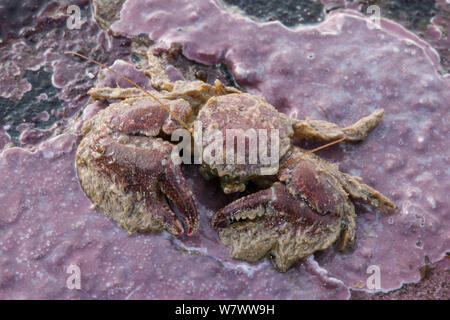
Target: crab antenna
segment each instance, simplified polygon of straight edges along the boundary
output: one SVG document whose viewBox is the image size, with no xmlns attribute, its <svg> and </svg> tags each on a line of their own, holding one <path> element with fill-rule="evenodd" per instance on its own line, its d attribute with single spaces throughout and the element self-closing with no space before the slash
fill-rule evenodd
<svg viewBox="0 0 450 320">
<path fill-rule="evenodd" d="M 329 118 L 325 108 L 320 104 L 316 101 L 314 101 L 314 103 L 322 112 L 327 120 L 329 120 Z"/>
<path fill-rule="evenodd" d="M 316 148 L 311 150 L 309 150 L 293 158 L 288 160 L 285 164 L 282 165 L 282 167 L 285 167 L 289 165 L 293 162 L 301 158 L 306 155 L 314 153 L 318 151 L 326 148 L 339 143 L 345 140 L 347 138 L 344 134 L 344 137 L 329 143 Z"/>
<path fill-rule="evenodd" d="M 193 130 L 178 116 L 170 110 L 170 108 L 166 105 L 159 99 L 141 86 L 136 83 L 118 72 L 107 66 L 106 65 L 78 53 L 70 51 L 67 51 L 63 53 L 66 54 L 71 54 L 82 58 L 86 60 L 96 64 L 108 70 L 123 79 L 135 86 L 137 88 L 144 92 L 145 94 L 149 96 L 159 104 L 174 118 L 187 130 L 192 134 L 193 134 Z"/>
</svg>

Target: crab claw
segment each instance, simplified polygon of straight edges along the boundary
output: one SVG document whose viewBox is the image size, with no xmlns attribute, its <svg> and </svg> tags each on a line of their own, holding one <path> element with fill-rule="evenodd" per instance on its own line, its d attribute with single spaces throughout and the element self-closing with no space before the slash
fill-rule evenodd
<svg viewBox="0 0 450 320">
<path fill-rule="evenodd" d="M 290 266 L 299 259 L 306 257 L 316 251 L 328 248 L 339 236 L 341 228 L 341 220 L 339 216 L 334 214 L 320 215 L 313 210 L 301 199 L 292 195 L 283 183 L 277 182 L 271 188 L 263 190 L 240 199 L 228 205 L 216 213 L 212 220 L 212 226 L 217 227 L 223 223 L 229 223 L 219 230 L 219 238 L 227 246 L 231 248 L 231 254 L 233 258 L 251 261 L 257 261 L 268 254 L 272 255 L 279 270 L 283 272 L 287 271 Z"/>
<path fill-rule="evenodd" d="M 184 233 L 183 225 L 176 215 L 169 207 L 166 196 L 175 203 L 182 213 L 186 221 L 188 235 L 194 234 L 198 227 L 199 218 L 196 201 L 189 187 L 182 174 L 180 166 L 173 163 L 170 157 L 173 145 L 159 138 L 139 136 L 131 136 L 119 133 L 109 135 L 91 135 L 84 138 L 79 146 L 76 159 L 79 179 L 84 190 L 91 200 L 122 227 L 130 232 L 154 230 L 154 231 L 165 230 L 172 234 L 177 235 Z"/>
<path fill-rule="evenodd" d="M 185 180 L 182 173 L 180 165 L 174 165 L 172 161 L 168 161 L 165 165 L 164 174 L 160 184 L 161 191 L 172 201 L 176 204 L 183 214 L 187 225 L 187 235 L 193 235 L 198 230 L 199 222 L 199 214 L 195 198 L 191 191 L 189 186 Z"/>
<path fill-rule="evenodd" d="M 184 216 L 188 236 L 194 234 L 198 227 L 198 211 L 195 199 L 181 172 L 181 167 L 172 163 L 171 156 L 174 145 L 160 138 L 169 135 L 177 127 L 167 110 L 148 97 L 142 97 L 111 104 L 84 124 L 82 130 L 83 138 L 77 150 L 76 161 L 79 179 L 84 190 L 91 201 L 121 226 L 130 232 L 153 230 L 165 230 L 174 235 L 184 234 L 183 223 L 170 208 L 168 198 L 176 205 Z M 186 101 L 178 99 L 163 102 L 171 111 L 184 121 L 190 121 L 192 110 Z"/>
<path fill-rule="evenodd" d="M 274 191 L 275 186 L 272 188 L 266 189 L 236 200 L 220 210 L 212 217 L 211 224 L 212 228 L 217 228 L 221 223 L 226 222 L 230 222 L 235 220 L 256 218 L 256 216 L 260 217 L 264 216 L 265 212 L 265 206 L 273 199 L 275 190 Z M 253 213 L 257 214 L 254 217 Z"/>
</svg>

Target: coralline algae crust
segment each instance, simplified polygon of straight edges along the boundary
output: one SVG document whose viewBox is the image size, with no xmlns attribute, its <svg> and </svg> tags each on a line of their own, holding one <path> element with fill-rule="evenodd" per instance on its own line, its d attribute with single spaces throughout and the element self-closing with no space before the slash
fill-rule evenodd
<svg viewBox="0 0 450 320">
<path fill-rule="evenodd" d="M 204 181 L 195 166 L 185 166 L 185 175 L 199 202 L 201 217 L 199 233 L 192 237 L 174 238 L 164 234 L 137 234 L 130 236 L 100 212 L 95 212 L 80 187 L 74 166 L 74 157 L 79 138 L 77 134 L 61 134 L 38 145 L 33 152 L 17 147 L 5 149 L 0 157 L 0 231 L 0 298 L 33 298 L 202 299 L 206 298 L 291 299 L 349 298 L 349 289 L 368 290 L 366 283 L 370 266 L 379 266 L 382 292 L 420 279 L 420 269 L 427 260 L 441 260 L 450 247 L 448 200 L 450 155 L 447 139 L 449 124 L 450 79 L 438 73 L 438 56 L 430 46 L 397 24 L 382 19 L 382 30 L 367 29 L 367 20 L 359 14 L 348 11 L 335 12 L 319 25 L 289 29 L 276 22 L 259 23 L 222 9 L 220 3 L 208 0 L 186 1 L 136 1 L 124 2 L 119 18 L 110 28 L 117 34 L 128 38 L 143 32 L 156 42 L 154 49 L 161 50 L 175 43 L 181 44 L 185 57 L 201 63 L 213 64 L 223 61 L 230 67 L 236 79 L 250 91 L 265 97 L 281 111 L 302 118 L 327 119 L 344 126 L 380 107 L 385 109 L 385 121 L 361 144 L 342 144 L 324 151 L 320 155 L 339 164 L 342 171 L 360 175 L 368 184 L 394 199 L 400 209 L 388 216 L 360 203 L 355 207 L 358 214 L 356 247 L 342 255 L 331 248 L 300 262 L 285 274 L 278 273 L 267 260 L 251 264 L 230 259 L 228 249 L 221 244 L 208 222 L 215 211 L 237 197 L 222 194 L 214 181 Z M 53 78 L 55 86 L 68 88 L 83 79 L 77 68 L 86 67 L 85 63 L 74 65 L 75 79 L 67 78 L 61 56 L 49 52 L 45 57 L 57 75 Z M 82 277 L 81 290 L 72 290 L 67 287 L 69 265 L 79 265 Z M 85 121 L 105 105 L 97 102 L 86 108 L 81 120 Z M 136 70 L 129 65 L 117 61 L 116 67 L 136 79 Z M 0 145 L 9 142 L 7 131 L 0 129 Z M 58 96 L 65 101 L 72 96 L 67 88 Z M 111 85 L 115 80 L 106 76 L 103 85 Z M 77 121 L 71 130 L 78 132 L 82 121 Z M 72 104 L 84 100 L 77 95 Z"/>
</svg>

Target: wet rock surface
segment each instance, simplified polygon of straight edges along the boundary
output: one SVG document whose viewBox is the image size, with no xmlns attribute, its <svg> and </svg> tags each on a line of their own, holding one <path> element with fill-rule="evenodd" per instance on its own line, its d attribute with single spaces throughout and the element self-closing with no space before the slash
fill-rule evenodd
<svg viewBox="0 0 450 320">
<path fill-rule="evenodd" d="M 289 27 L 295 26 L 299 24 L 319 22 L 324 19 L 323 4 L 319 1 L 309 0 L 300 2 L 295 0 L 273 1 L 262 1 L 252 0 L 248 1 L 244 0 L 222 0 L 225 4 L 239 8 L 244 11 L 248 15 L 254 17 L 261 21 L 279 21 Z"/>
<path fill-rule="evenodd" d="M 447 300 L 450 294 L 449 271 L 449 256 L 434 264 L 426 264 L 420 269 L 421 273 L 421 281 L 417 283 L 407 284 L 396 290 L 386 293 L 378 293 L 372 294 L 360 291 L 352 291 L 351 299 L 356 300 L 364 300 L 368 299 L 379 300 L 403 300 L 407 299 L 416 300 L 434 299 L 439 300 Z"/>
<path fill-rule="evenodd" d="M 356 0 L 352 1 L 338 0 L 309 0 L 300 2 L 291 0 L 273 1 L 256 1 L 222 0 L 225 4 L 230 5 L 241 10 L 246 14 L 260 21 L 279 21 L 284 25 L 288 27 L 294 28 L 302 24 L 313 24 L 323 21 L 327 15 L 333 11 L 345 8 L 349 8 L 357 10 L 366 15 L 370 15 L 374 13 L 373 7 L 376 6 L 380 9 L 380 16 L 396 21 L 417 34 L 422 38 L 432 43 L 435 48 L 441 54 L 441 64 L 445 72 L 449 73 L 450 67 L 450 63 L 449 40 L 448 35 L 450 31 L 448 20 L 450 13 L 450 4 L 444 0 L 412 0 Z"/>
<path fill-rule="evenodd" d="M 42 69 L 35 71 L 25 70 L 24 79 L 29 82 L 31 89 L 25 93 L 20 100 L 8 99 L 0 96 L 0 117 L 6 125 L 7 131 L 11 139 L 14 144 L 37 144 L 42 136 L 45 140 L 45 129 L 51 127 L 51 125 L 57 122 L 56 113 L 51 111 L 56 111 L 61 107 L 62 101 L 57 98 L 57 90 L 51 83 L 51 74 Z M 22 127 L 22 131 L 28 129 L 35 129 L 28 132 L 28 137 L 24 136 L 20 137 Z M 36 139 L 29 140 L 29 134 L 33 132 Z"/>
<path fill-rule="evenodd" d="M 22 3 L 24 7 L 32 5 L 36 7 L 30 18 L 24 21 L 12 15 L 13 23 L 17 23 L 17 30 L 1 43 L 0 62 L 3 72 L 0 81 L 0 96 L 1 110 L 0 124 L 7 133 L 12 144 L 30 147 L 61 132 L 61 128 L 68 128 L 73 118 L 79 116 L 88 99 L 87 90 L 94 85 L 94 81 L 97 71 L 84 61 L 65 55 L 64 51 L 73 50 L 86 54 L 102 62 L 111 63 L 116 59 L 129 53 L 131 40 L 118 37 L 112 37 L 102 30 L 90 15 L 88 0 L 69 4 L 80 5 L 80 28 L 69 29 L 67 26 L 68 16 L 66 12 L 69 3 L 54 1 L 31 1 Z"/>
</svg>

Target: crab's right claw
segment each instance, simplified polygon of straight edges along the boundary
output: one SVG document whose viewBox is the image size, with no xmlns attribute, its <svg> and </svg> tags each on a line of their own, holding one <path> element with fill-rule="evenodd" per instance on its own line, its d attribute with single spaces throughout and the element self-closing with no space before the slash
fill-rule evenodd
<svg viewBox="0 0 450 320">
<path fill-rule="evenodd" d="M 170 209 L 165 196 L 173 201 L 185 217 L 188 235 L 194 234 L 198 227 L 199 216 L 195 198 L 183 176 L 179 165 L 173 164 L 170 157 L 173 145 L 159 138 L 136 136 L 130 136 L 122 134 L 108 135 L 95 135 L 88 133 L 79 146 L 76 159 L 79 179 L 84 190 L 91 200 L 122 227 L 130 232 L 155 230 L 154 231 L 166 230 L 173 235 L 179 235 L 184 233 L 183 225 L 175 213 Z"/>
<path fill-rule="evenodd" d="M 185 180 L 179 165 L 175 165 L 170 161 L 165 166 L 165 172 L 160 185 L 161 191 L 171 200 L 175 203 L 182 213 L 185 219 L 187 226 L 187 235 L 191 236 L 191 235 L 195 234 L 198 229 L 199 223 L 199 214 L 196 201 L 191 191 L 189 186 Z"/>
</svg>

